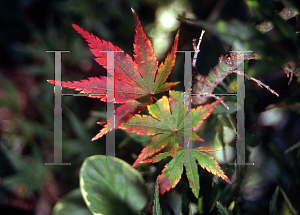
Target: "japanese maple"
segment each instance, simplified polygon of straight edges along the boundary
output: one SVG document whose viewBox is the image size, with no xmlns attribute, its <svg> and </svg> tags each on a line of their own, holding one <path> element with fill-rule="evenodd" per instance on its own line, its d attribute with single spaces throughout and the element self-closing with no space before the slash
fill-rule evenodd
<svg viewBox="0 0 300 215">
<path fill-rule="evenodd" d="M 183 171 L 183 166 L 185 167 L 188 180 L 192 191 L 198 199 L 200 188 L 199 177 L 196 160 L 200 166 L 204 169 L 211 173 L 220 177 L 228 183 L 232 185 L 232 183 L 225 174 L 213 156 L 207 154 L 204 152 L 212 152 L 218 150 L 206 147 L 200 147 L 193 149 L 186 149 L 180 146 L 177 154 L 173 156 L 172 160 L 166 165 L 162 172 L 158 177 L 160 188 L 160 193 L 162 194 L 169 190 L 177 185 L 181 178 Z M 151 163 L 158 162 L 167 157 L 172 155 L 170 151 L 165 153 L 161 153 L 154 157 L 150 159 L 142 161 L 144 163 Z"/>
<path fill-rule="evenodd" d="M 183 133 L 187 130 L 195 128 L 202 124 L 206 118 L 210 115 L 213 110 L 222 100 L 222 98 L 210 104 L 192 109 L 192 112 L 185 113 L 184 102 L 184 96 L 183 92 L 175 91 L 169 91 L 170 97 L 168 98 L 164 96 L 154 104 L 148 106 L 148 110 L 151 116 L 138 114 L 133 117 L 130 122 L 123 125 L 121 129 L 141 135 L 152 135 L 151 140 L 142 151 L 138 158 L 133 165 L 133 168 L 143 160 L 161 150 L 166 146 L 170 146 L 172 153 L 172 157 L 178 150 L 181 137 L 188 139 L 189 138 L 193 140 L 203 141 L 202 138 L 192 131 L 192 136 L 188 137 Z M 185 128 L 184 122 L 185 118 L 190 117 L 192 113 L 192 124 L 187 124 Z"/>
<path fill-rule="evenodd" d="M 200 187 L 196 161 L 204 168 L 225 180 L 226 182 L 231 183 L 212 156 L 203 152 L 216 151 L 213 149 L 202 147 L 194 149 L 184 149 L 181 145 L 183 139 L 204 141 L 192 130 L 202 125 L 205 119 L 208 118 L 213 110 L 222 100 L 222 98 L 210 104 L 198 107 L 191 110 L 186 110 L 186 101 L 191 102 L 184 96 L 183 92 L 169 91 L 170 98 L 164 96 L 153 105 L 153 99 L 155 94 L 169 90 L 179 82 L 166 82 L 175 62 L 179 33 L 175 37 L 174 44 L 171 51 L 160 65 L 154 52 L 151 42 L 144 32 L 138 17 L 132 9 L 136 24 L 136 27 L 133 48 L 134 52 L 133 58 L 124 52 L 118 47 L 107 41 L 102 40 L 78 26 L 72 23 L 73 28 L 87 41 L 96 60 L 100 65 L 107 69 L 107 51 L 114 51 L 114 70 L 107 70 L 114 78 L 114 103 L 121 104 L 99 132 L 92 140 L 100 138 L 114 128 L 120 128 L 130 132 L 145 135 L 152 135 L 151 141 L 147 145 L 142 151 L 138 158 L 132 166 L 133 167 L 142 162 L 157 162 L 168 156 L 174 157 L 166 166 L 159 178 L 160 192 L 163 193 L 176 186 L 181 177 L 183 170 L 183 166 L 185 166 L 191 189 L 197 198 L 198 196 Z M 107 81 L 112 77 L 103 76 L 99 77 L 91 77 L 85 80 L 75 81 L 62 81 L 60 86 L 75 90 L 102 101 L 107 102 Z M 168 146 L 172 151 L 164 153 L 161 153 L 151 158 L 149 158 Z M 146 107 L 152 116 L 137 114 Z M 115 125 L 108 128 L 107 124 L 112 125 L 115 119 Z M 187 164 L 186 161 L 185 157 L 189 158 Z M 54 80 L 48 82 L 55 84 Z M 190 122 L 185 120 L 190 118 Z M 188 156 L 183 156 L 185 152 Z"/>
<path fill-rule="evenodd" d="M 173 83 L 166 81 L 175 63 L 176 53 L 179 34 L 176 35 L 171 52 L 167 56 L 164 62 L 158 66 L 158 61 L 152 46 L 151 42 L 144 32 L 138 17 L 133 9 L 132 10 L 136 24 L 135 36 L 133 45 L 134 53 L 134 61 L 130 55 L 124 53 L 120 48 L 107 41 L 102 40 L 78 26 L 72 23 L 73 28 L 88 42 L 92 53 L 94 54 L 96 62 L 107 69 L 107 55 L 106 51 L 114 51 L 114 71 L 108 71 L 108 73 L 114 72 L 114 103 L 125 103 L 117 108 L 114 115 L 109 118 L 109 122 L 115 120 L 115 128 L 118 128 L 128 121 L 137 113 L 143 109 L 148 105 L 153 103 L 153 98 L 155 94 L 168 90 L 180 82 Z M 103 76 L 99 77 L 91 77 L 85 80 L 77 81 L 62 81 L 61 86 L 66 88 L 73 89 L 85 94 L 89 94 L 89 97 L 99 99 L 105 102 L 107 101 L 106 92 L 107 94 L 107 81 L 110 77 Z M 100 138 L 108 132 L 106 123 L 104 127 L 92 140 Z M 49 79 L 49 83 L 55 84 L 55 81 Z"/>
<path fill-rule="evenodd" d="M 173 157 L 171 161 L 166 165 L 161 175 L 158 177 L 160 186 L 160 193 L 162 194 L 167 191 L 176 186 L 180 179 L 183 171 L 183 166 L 185 166 L 190 187 L 197 198 L 200 190 L 199 179 L 196 160 L 202 168 L 220 177 L 230 184 L 232 184 L 220 167 L 217 162 L 212 156 L 205 153 L 208 152 L 216 151 L 216 149 L 201 147 L 193 149 L 188 148 L 186 149 L 179 145 L 184 137 L 189 140 L 193 140 L 204 141 L 193 130 L 191 136 L 186 135 L 185 131 L 199 127 L 210 115 L 213 110 L 222 100 L 222 98 L 210 104 L 194 108 L 190 111 L 185 111 L 184 100 L 184 96 L 183 92 L 175 91 L 169 91 L 170 97 L 168 98 L 164 96 L 154 104 L 148 106 L 148 110 L 151 116 L 137 114 L 127 123 L 120 128 L 127 131 L 143 135 L 152 135 L 151 141 L 144 148 L 138 158 L 132 166 L 133 167 L 140 163 L 151 163 L 158 162 L 169 156 Z M 167 146 L 171 147 L 171 151 L 165 153 L 161 153 L 152 158 L 145 160 Z M 189 118 L 192 119 L 191 123 L 185 123 L 185 119 Z"/>
</svg>

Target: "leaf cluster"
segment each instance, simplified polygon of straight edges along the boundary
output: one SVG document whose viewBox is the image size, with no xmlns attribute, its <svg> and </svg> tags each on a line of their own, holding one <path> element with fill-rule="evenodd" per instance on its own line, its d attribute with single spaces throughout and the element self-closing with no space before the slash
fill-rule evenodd
<svg viewBox="0 0 300 215">
<path fill-rule="evenodd" d="M 109 42 L 102 40 L 73 23 L 73 28 L 85 38 L 89 45 L 97 63 L 108 69 L 108 73 L 114 78 L 104 76 L 98 77 L 92 77 L 85 80 L 61 82 L 62 87 L 76 90 L 107 103 L 108 90 L 111 90 L 111 86 L 106 85 L 110 82 L 114 83 L 114 103 L 123 103 L 108 120 L 104 127 L 92 140 L 100 138 L 108 132 L 115 128 L 119 128 L 141 135 L 152 135 L 151 141 L 144 148 L 132 167 L 134 167 L 141 162 L 158 162 L 169 156 L 173 157 L 171 161 L 167 164 L 161 174 L 158 178 L 161 194 L 175 187 L 181 177 L 184 165 L 186 170 L 192 192 L 198 199 L 200 188 L 198 170 L 196 161 L 204 169 L 220 177 L 230 184 L 232 184 L 220 167 L 217 162 L 211 155 L 205 154 L 216 150 L 206 147 L 202 147 L 191 149 L 187 145 L 185 149 L 179 145 L 186 141 L 190 141 L 194 140 L 203 141 L 201 137 L 196 134 L 193 129 L 202 125 L 214 109 L 222 100 L 222 98 L 210 104 L 191 109 L 189 108 L 191 100 L 183 92 L 175 91 L 169 91 L 170 97 L 164 96 L 153 104 L 153 98 L 155 98 L 155 94 L 168 90 L 179 82 L 173 83 L 165 82 L 174 66 L 179 34 L 176 35 L 173 47 L 163 63 L 158 66 L 158 62 L 150 41 L 144 32 L 138 17 L 132 9 L 136 23 L 136 31 L 133 48 L 134 48 L 134 60 L 120 49 Z M 97 207 L 94 201 L 94 195 L 98 192 L 95 190 L 91 190 L 91 184 L 85 176 L 91 177 L 88 172 L 92 171 L 87 163 L 87 167 L 83 166 L 81 170 L 81 188 L 84 199 L 89 207 L 94 212 L 103 210 Z M 113 52 L 114 62 L 114 71 L 112 71 L 108 64 L 109 52 Z M 152 158 L 148 158 L 164 149 L 166 147 L 170 147 L 171 152 L 161 153 Z M 139 115 L 138 113 L 147 107 L 150 115 Z M 47 81 L 53 84 L 59 84 L 54 81 Z M 110 126 L 115 119 L 115 126 Z"/>
</svg>

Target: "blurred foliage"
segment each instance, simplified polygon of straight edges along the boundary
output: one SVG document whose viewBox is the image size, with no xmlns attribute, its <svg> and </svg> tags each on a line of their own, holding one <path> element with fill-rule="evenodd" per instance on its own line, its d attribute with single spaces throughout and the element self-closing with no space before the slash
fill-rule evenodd
<svg viewBox="0 0 300 215">
<path fill-rule="evenodd" d="M 106 71 L 94 61 L 86 42 L 71 28 L 71 23 L 77 24 L 102 39 L 112 42 L 131 55 L 134 36 L 135 23 L 130 8 L 134 8 L 147 34 L 156 46 L 156 51 L 163 59 L 170 48 L 176 31 L 180 29 L 179 50 L 192 50 L 192 38 L 198 38 L 202 29 L 206 30 L 197 62 L 198 72 L 205 74 L 218 63 L 218 57 L 232 49 L 248 49 L 260 54 L 261 60 L 245 62 L 246 73 L 264 82 L 280 94 L 279 98 L 260 88 L 255 83 L 246 80 L 245 120 L 246 142 L 246 162 L 255 162 L 254 166 L 238 166 L 228 165 L 227 160 L 234 161 L 235 140 L 229 137 L 235 129 L 235 113 L 219 106 L 198 133 L 206 142 L 194 142 L 194 148 L 201 145 L 223 149 L 214 157 L 227 161 L 220 165 L 233 182 L 234 186 L 224 183 L 200 168 L 200 191 L 199 200 L 195 198 L 188 186 L 188 179 L 184 176 L 176 188 L 160 197 L 160 203 L 163 214 L 186 214 L 197 205 L 198 211 L 193 214 L 219 214 L 216 202 L 222 203 L 224 211 L 235 201 L 229 213 L 238 214 L 268 214 L 277 210 L 277 214 L 300 213 L 300 171 L 299 150 L 284 151 L 291 149 L 299 149 L 300 131 L 300 114 L 299 102 L 300 86 L 295 77 L 288 86 L 288 79 L 281 68 L 289 61 L 294 60 L 298 69 L 300 64 L 299 29 L 299 15 L 285 21 L 275 14 L 285 6 L 291 6 L 300 12 L 300 5 L 298 0 L 285 1 L 183 0 L 127 0 L 79 0 L 16 0 L 12 1 L 1 1 L 0 14 L 0 159 L 0 214 L 51 214 L 54 206 L 53 214 L 67 214 L 64 209 L 77 211 L 71 214 L 90 214 L 84 205 L 79 194 L 79 170 L 85 158 L 94 155 L 105 154 L 105 137 L 92 143 L 91 138 L 102 128 L 95 122 L 105 120 L 106 104 L 96 100 L 84 97 L 66 96 L 62 97 L 63 123 L 63 162 L 72 163 L 72 166 L 49 166 L 44 164 L 53 162 L 53 117 L 54 99 L 53 86 L 45 80 L 54 79 L 54 54 L 44 52 L 48 50 L 72 50 L 62 54 L 62 80 L 78 80 L 93 76 L 105 75 Z M 134 162 L 141 150 L 150 138 L 116 130 L 116 156 L 130 164 Z M 165 162 L 155 164 L 141 164 L 136 168 L 144 178 L 148 196 L 152 196 L 157 175 L 162 171 Z M 182 81 L 176 90 L 184 90 L 183 80 L 184 56 L 178 52 L 176 63 L 169 81 Z M 231 94 L 237 79 L 231 74 L 216 89 L 217 93 Z M 272 21 L 275 30 L 265 34 L 258 33 L 254 25 L 264 20 Z M 151 200 L 139 214 L 150 214 Z M 192 18 L 194 24 L 183 22 L 176 17 Z M 234 107 L 235 98 L 227 98 L 228 105 Z M 280 108 L 271 114 L 268 110 L 276 107 Z M 63 89 L 63 93 L 74 93 L 74 91 Z M 274 191 L 278 184 L 281 191 Z"/>
<path fill-rule="evenodd" d="M 88 210 L 82 197 L 80 189 L 74 189 L 74 190 L 67 194 L 58 201 L 53 209 L 53 215 L 91 215 L 92 213 Z"/>
</svg>

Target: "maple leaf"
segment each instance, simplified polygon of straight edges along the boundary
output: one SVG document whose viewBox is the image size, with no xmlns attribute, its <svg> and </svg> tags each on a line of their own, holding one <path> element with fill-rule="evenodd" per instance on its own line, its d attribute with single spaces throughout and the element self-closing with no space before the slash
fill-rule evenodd
<svg viewBox="0 0 300 215">
<path fill-rule="evenodd" d="M 174 155 L 172 159 L 165 167 L 162 172 L 158 177 L 160 190 L 161 195 L 172 188 L 174 188 L 178 183 L 180 181 L 183 170 L 183 166 L 185 167 L 190 187 L 196 198 L 198 198 L 200 189 L 199 178 L 196 161 L 204 169 L 211 173 L 220 177 L 228 183 L 232 185 L 232 183 L 225 174 L 222 170 L 218 163 L 214 158 L 214 157 L 203 152 L 210 152 L 218 150 L 206 147 L 200 147 L 192 149 L 186 149 L 180 145 L 178 152 Z M 158 162 L 167 157 L 172 155 L 171 151 L 165 153 L 161 153 L 150 159 L 142 161 L 142 163 L 153 163 Z"/>
<path fill-rule="evenodd" d="M 113 123 L 115 119 L 115 129 L 119 127 L 130 120 L 134 114 L 138 113 L 148 105 L 153 103 L 152 97 L 156 94 L 168 90 L 180 82 L 166 82 L 167 79 L 175 63 L 176 53 L 179 34 L 176 35 L 171 52 L 166 57 L 165 61 L 158 66 L 157 58 L 152 46 L 151 42 L 144 32 L 138 17 L 132 8 L 136 24 L 135 36 L 133 45 L 134 55 L 134 61 L 130 55 L 124 53 L 120 48 L 107 41 L 102 40 L 87 31 L 72 23 L 73 28 L 87 41 L 95 58 L 96 62 L 107 69 L 107 55 L 106 51 L 114 51 L 114 71 L 108 70 L 109 73 L 114 75 L 114 103 L 126 103 L 116 109 L 115 114 L 109 118 L 108 123 Z M 105 102 L 107 101 L 107 79 L 111 79 L 111 77 L 101 76 L 103 77 L 91 77 L 85 80 L 77 81 L 62 81 L 61 86 L 66 88 L 73 89 L 81 93 L 88 94 L 92 98 L 97 98 Z M 92 140 L 96 140 L 107 133 L 107 124 Z M 48 80 L 49 83 L 55 84 L 55 80 Z"/>
<path fill-rule="evenodd" d="M 197 127 L 203 123 L 206 118 L 210 115 L 213 110 L 222 100 L 222 98 L 212 103 L 192 109 L 192 111 L 186 113 L 184 107 L 184 96 L 183 92 L 175 91 L 169 91 L 170 96 L 168 99 L 165 95 L 154 104 L 147 107 L 151 116 L 137 114 L 128 122 L 120 127 L 128 132 L 132 132 L 141 135 L 153 135 L 150 142 L 144 148 L 132 166 L 134 167 L 146 158 L 151 156 L 161 150 L 169 144 L 173 156 L 178 150 L 180 139 L 183 137 L 187 139 L 189 138 L 193 140 L 203 141 L 202 138 L 192 131 L 192 136 L 188 136 L 185 134 L 185 130 L 190 130 Z M 184 122 L 186 117 L 192 117 L 192 124 L 186 124 L 185 128 Z"/>
</svg>

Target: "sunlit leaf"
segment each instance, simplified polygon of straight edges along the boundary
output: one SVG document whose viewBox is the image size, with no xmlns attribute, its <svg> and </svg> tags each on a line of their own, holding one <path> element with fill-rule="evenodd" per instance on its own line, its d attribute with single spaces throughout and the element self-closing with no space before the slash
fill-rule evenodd
<svg viewBox="0 0 300 215">
<path fill-rule="evenodd" d="M 147 107 L 151 116 L 145 115 L 135 115 L 130 122 L 125 124 L 120 128 L 127 131 L 142 135 L 153 135 L 150 142 L 142 151 L 138 158 L 133 165 L 133 168 L 143 160 L 160 151 L 167 146 L 170 146 L 172 154 L 173 156 L 177 151 L 179 146 L 180 138 L 190 138 L 194 140 L 203 141 L 194 131 L 190 132 L 193 134 L 190 137 L 185 135 L 185 129 L 190 130 L 202 124 L 206 118 L 210 115 L 212 111 L 222 100 L 222 98 L 212 103 L 192 109 L 192 125 L 190 124 L 184 125 L 184 121 L 185 117 L 190 117 L 191 112 L 186 116 L 184 108 L 184 96 L 183 92 L 173 91 L 169 91 L 170 97 L 168 98 L 164 96 L 154 104 Z"/>
<path fill-rule="evenodd" d="M 178 84 L 178 82 L 175 83 L 167 82 L 166 81 L 175 63 L 176 53 L 179 35 L 177 34 L 175 38 L 173 47 L 163 63 L 158 66 L 158 62 L 151 43 L 149 39 L 144 32 L 138 17 L 132 9 L 136 24 L 135 37 L 133 46 L 134 56 L 134 60 L 127 54 L 126 54 L 118 47 L 109 42 L 100 39 L 77 25 L 72 24 L 73 28 L 85 38 L 89 45 L 97 63 L 107 69 L 107 51 L 114 51 L 114 69 L 107 72 L 114 76 L 114 91 L 114 103 L 126 103 L 115 110 L 114 116 L 111 116 L 108 121 L 109 123 L 115 121 L 114 128 L 118 128 L 131 119 L 133 115 L 139 112 L 148 105 L 153 103 L 152 98 L 155 94 L 165 91 Z M 107 101 L 107 79 L 113 79 L 110 77 L 102 76 L 100 77 L 91 77 L 85 80 L 77 81 L 63 81 L 59 84 L 63 87 L 75 90 L 85 94 L 89 94 L 89 97 L 99 99 L 105 102 Z M 108 132 L 113 129 L 111 125 L 107 131 L 107 124 L 92 140 L 100 138 Z M 55 80 L 48 80 L 49 83 L 55 84 Z"/>
<path fill-rule="evenodd" d="M 196 198 L 198 198 L 200 189 L 199 178 L 196 160 L 200 166 L 204 169 L 211 173 L 220 177 L 228 183 L 232 184 L 231 182 L 222 170 L 216 160 L 212 156 L 205 153 L 206 152 L 211 152 L 217 150 L 205 147 L 200 147 L 193 149 L 187 149 L 180 147 L 177 153 L 173 157 L 171 161 L 166 165 L 162 172 L 159 176 L 160 193 L 162 194 L 169 190 L 177 185 L 181 178 L 183 170 L 183 166 L 185 166 L 190 187 Z M 149 163 L 152 162 L 159 162 L 163 158 L 167 156 L 171 156 L 170 152 L 166 153 L 162 153 L 157 155 L 152 158 L 145 161 Z"/>
</svg>

